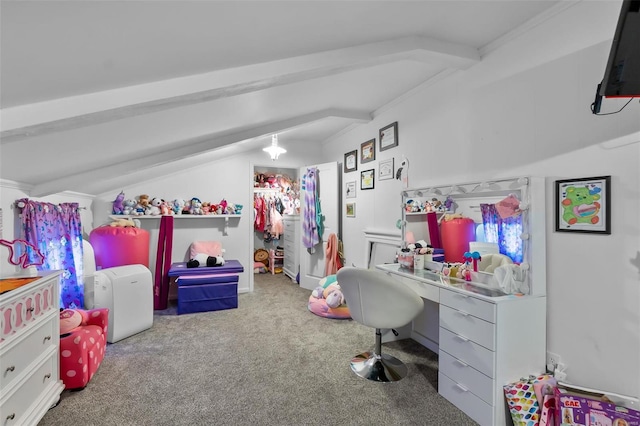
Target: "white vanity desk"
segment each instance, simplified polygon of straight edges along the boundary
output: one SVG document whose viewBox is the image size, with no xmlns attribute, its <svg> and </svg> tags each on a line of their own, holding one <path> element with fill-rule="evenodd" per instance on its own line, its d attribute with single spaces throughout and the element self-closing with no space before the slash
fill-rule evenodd
<svg viewBox="0 0 640 426">
<path fill-rule="evenodd" d="M 489 426 L 511 424 L 504 399 L 502 385 L 539 372 L 544 368 L 546 348 L 546 299 L 545 295 L 523 296 L 505 295 L 483 286 L 453 278 L 446 278 L 428 270 L 416 270 L 405 268 L 396 263 L 376 266 L 415 290 L 425 301 L 424 311 L 413 322 L 400 338 L 411 337 L 439 355 L 439 369 L 438 392 L 480 424 Z"/>
<path fill-rule="evenodd" d="M 447 213 L 458 213 L 482 224 L 481 204 L 496 204 L 509 195 L 518 199 L 522 227 L 519 235 L 523 252 L 521 265 L 525 268 L 530 291 L 524 296 L 507 295 L 482 283 L 475 283 L 488 275 L 480 272 L 475 274 L 470 282 L 454 278 L 448 278 L 430 270 L 405 268 L 396 263 L 376 266 L 415 290 L 425 301 L 423 312 L 399 332 L 398 338 L 388 331 L 383 336 L 383 341 L 412 338 L 439 355 L 439 393 L 480 424 L 488 426 L 512 424 L 504 399 L 503 385 L 544 371 L 546 355 L 546 274 L 545 231 L 545 184 L 543 178 L 529 177 L 515 177 L 495 180 L 404 189 L 401 193 L 402 204 L 401 241 L 406 241 L 408 232 L 417 240 L 431 241 L 425 212 L 407 211 L 409 207 L 435 199 L 446 205 L 445 200 L 450 203 Z M 427 266 L 438 270 L 438 264 L 431 263 Z"/>
</svg>

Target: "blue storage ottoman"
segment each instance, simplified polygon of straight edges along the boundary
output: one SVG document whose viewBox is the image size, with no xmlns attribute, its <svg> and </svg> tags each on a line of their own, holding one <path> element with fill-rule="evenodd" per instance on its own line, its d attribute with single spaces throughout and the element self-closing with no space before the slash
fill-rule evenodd
<svg viewBox="0 0 640 426">
<path fill-rule="evenodd" d="M 183 276 L 179 276 L 176 282 L 178 286 L 178 301 L 177 314 L 182 314 L 238 308 L 238 294 L 237 290 L 238 280 L 238 274 L 230 273 L 225 274 L 197 275 Z"/>
</svg>

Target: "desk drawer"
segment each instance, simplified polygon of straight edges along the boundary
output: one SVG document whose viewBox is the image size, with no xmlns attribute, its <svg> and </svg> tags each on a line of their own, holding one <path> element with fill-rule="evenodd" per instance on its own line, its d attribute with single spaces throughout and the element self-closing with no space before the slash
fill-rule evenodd
<svg viewBox="0 0 640 426">
<path fill-rule="evenodd" d="M 414 291 L 423 298 L 436 302 L 440 301 L 439 300 L 439 289 L 437 286 L 415 280 L 403 277 L 401 277 L 400 280 L 402 282 Z"/>
<path fill-rule="evenodd" d="M 469 313 L 477 317 L 492 323 L 496 323 L 496 305 L 492 303 L 473 297 L 467 295 L 444 289 L 441 289 L 440 293 L 441 303 L 454 309 Z"/>
<path fill-rule="evenodd" d="M 438 373 L 438 392 L 457 407 L 474 420 L 483 426 L 488 426 L 493 425 L 493 406 L 488 404 L 470 391 L 455 382 L 441 372 Z"/>
<path fill-rule="evenodd" d="M 493 351 L 495 350 L 495 324 L 486 321 L 478 318 L 465 312 L 456 310 L 441 304 L 440 311 L 440 326 L 445 328 L 461 336 L 463 336 Z"/>
<path fill-rule="evenodd" d="M 484 347 L 470 340 L 463 336 L 460 336 L 440 326 L 439 339 L 439 348 L 444 351 L 450 354 L 488 376 L 494 379 L 494 359 L 495 353 Z"/>
<path fill-rule="evenodd" d="M 438 370 L 455 382 L 467 389 L 490 405 L 494 405 L 494 380 L 463 362 L 441 350 L 439 352 L 439 359 Z"/>
</svg>

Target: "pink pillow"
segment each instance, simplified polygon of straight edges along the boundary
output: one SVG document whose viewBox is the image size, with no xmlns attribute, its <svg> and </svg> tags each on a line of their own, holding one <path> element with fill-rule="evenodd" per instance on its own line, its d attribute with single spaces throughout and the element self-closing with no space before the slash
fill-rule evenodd
<svg viewBox="0 0 640 426">
<path fill-rule="evenodd" d="M 222 246 L 219 241 L 194 241 L 190 247 L 190 259 L 194 258 L 200 253 L 209 255 L 210 256 L 222 256 L 223 252 Z"/>
</svg>

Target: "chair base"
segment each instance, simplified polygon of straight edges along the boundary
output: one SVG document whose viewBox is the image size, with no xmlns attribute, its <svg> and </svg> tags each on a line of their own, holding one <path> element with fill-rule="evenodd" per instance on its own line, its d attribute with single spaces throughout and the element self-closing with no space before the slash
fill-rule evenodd
<svg viewBox="0 0 640 426">
<path fill-rule="evenodd" d="M 351 360 L 351 368 L 354 373 L 359 376 L 366 379 L 379 382 L 393 382 L 398 381 L 405 377 L 407 373 L 407 367 L 402 361 L 392 356 L 385 354 L 377 354 L 370 352 L 365 352 L 358 355 Z"/>
</svg>

